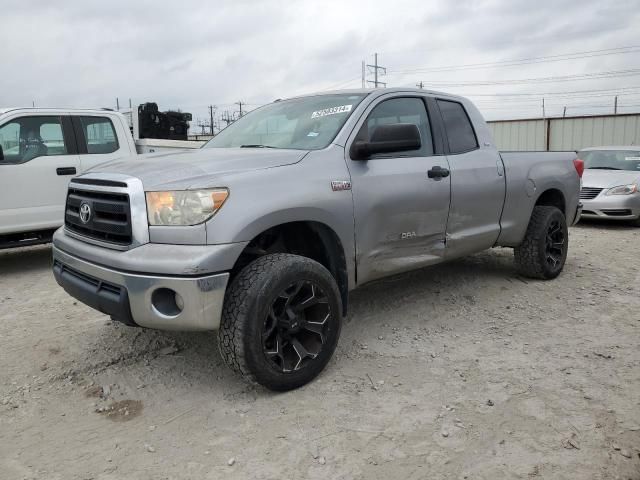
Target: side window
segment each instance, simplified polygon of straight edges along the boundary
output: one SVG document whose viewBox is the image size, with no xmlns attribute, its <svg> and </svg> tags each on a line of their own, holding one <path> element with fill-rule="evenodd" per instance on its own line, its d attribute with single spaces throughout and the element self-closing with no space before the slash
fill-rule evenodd
<svg viewBox="0 0 640 480">
<path fill-rule="evenodd" d="M 478 144 L 474 130 L 470 120 L 463 106 L 457 102 L 442 100 L 437 100 L 438 105 L 441 112 L 448 139 L 450 153 L 453 154 L 463 153 L 478 148 Z"/>
<path fill-rule="evenodd" d="M 418 98 L 396 98 L 383 101 L 372 110 L 358 135 L 358 139 L 369 140 L 376 127 L 380 125 L 403 123 L 416 124 L 420 133 L 422 146 L 420 150 L 412 152 L 402 152 L 403 155 L 412 156 L 410 155 L 426 156 L 433 155 L 434 151 L 431 129 L 427 113 L 424 102 Z"/>
<path fill-rule="evenodd" d="M 0 164 L 17 164 L 24 163 L 39 157 L 48 156 L 64 155 L 68 154 L 68 149 L 64 139 L 61 121 L 59 117 L 51 116 L 35 116 L 31 117 L 22 117 L 11 121 L 0 127 L 0 145 L 2 146 L 4 159 L 0 160 Z"/>
<path fill-rule="evenodd" d="M 112 153 L 119 149 L 119 146 L 114 127 L 110 119 L 105 117 L 81 116 L 80 120 L 86 141 L 88 154 L 105 154 Z"/>
</svg>

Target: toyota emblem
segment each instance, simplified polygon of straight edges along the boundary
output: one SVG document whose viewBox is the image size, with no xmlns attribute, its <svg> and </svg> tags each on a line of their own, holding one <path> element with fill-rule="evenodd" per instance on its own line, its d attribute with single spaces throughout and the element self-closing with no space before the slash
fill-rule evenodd
<svg viewBox="0 0 640 480">
<path fill-rule="evenodd" d="M 79 215 L 80 219 L 83 224 L 87 224 L 91 219 L 92 211 L 90 205 L 87 203 L 83 202 L 80 206 L 79 211 Z"/>
</svg>

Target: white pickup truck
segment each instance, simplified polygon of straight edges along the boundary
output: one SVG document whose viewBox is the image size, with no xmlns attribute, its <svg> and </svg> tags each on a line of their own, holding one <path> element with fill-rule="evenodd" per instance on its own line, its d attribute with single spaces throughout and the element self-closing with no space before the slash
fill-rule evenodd
<svg viewBox="0 0 640 480">
<path fill-rule="evenodd" d="M 131 133 L 129 123 L 122 113 L 104 109 L 91 110 L 28 108 L 0 109 L 0 249 L 49 242 L 54 230 L 64 223 L 64 208 L 68 184 L 70 179 L 101 163 L 118 158 L 143 153 L 198 148 L 203 144 L 198 142 L 152 139 L 135 140 Z"/>
</svg>

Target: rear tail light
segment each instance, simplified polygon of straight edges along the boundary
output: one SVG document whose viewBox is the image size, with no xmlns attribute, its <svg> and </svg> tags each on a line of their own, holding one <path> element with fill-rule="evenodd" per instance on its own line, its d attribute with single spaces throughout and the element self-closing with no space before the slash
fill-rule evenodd
<svg viewBox="0 0 640 480">
<path fill-rule="evenodd" d="M 579 177 L 582 178 L 584 170 L 584 161 L 580 159 L 574 159 L 573 161 L 574 165 Z"/>
</svg>

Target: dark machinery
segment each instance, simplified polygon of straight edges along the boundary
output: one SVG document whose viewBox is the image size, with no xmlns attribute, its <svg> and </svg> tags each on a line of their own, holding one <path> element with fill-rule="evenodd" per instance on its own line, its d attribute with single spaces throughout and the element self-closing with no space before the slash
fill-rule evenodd
<svg viewBox="0 0 640 480">
<path fill-rule="evenodd" d="M 160 112 L 156 103 L 151 102 L 138 105 L 139 138 L 165 139 L 176 140 L 188 140 L 187 136 L 189 127 L 189 122 L 192 121 L 192 114 L 178 111 L 170 111 Z"/>
</svg>

